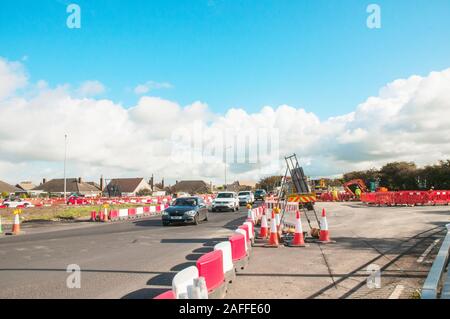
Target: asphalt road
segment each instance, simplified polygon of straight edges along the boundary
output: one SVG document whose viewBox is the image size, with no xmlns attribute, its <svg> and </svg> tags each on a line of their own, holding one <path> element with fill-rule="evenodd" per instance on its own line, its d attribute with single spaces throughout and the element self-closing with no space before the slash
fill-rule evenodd
<svg viewBox="0 0 450 319">
<path fill-rule="evenodd" d="M 204 253 L 212 250 L 216 243 L 226 239 L 246 218 L 246 209 L 242 207 L 239 213 L 209 213 L 209 221 L 196 226 L 190 225 L 163 227 L 159 217 L 141 219 L 105 224 L 95 224 L 91 223 L 51 228 L 57 231 L 49 231 L 49 227 L 41 227 L 36 230 L 30 229 L 25 235 L 15 236 L 4 236 L 0 238 L 0 298 L 151 298 L 170 288 L 173 276 L 180 270 L 191 265 Z M 81 269 L 81 287 L 69 289 L 66 283 L 69 274 L 66 267 L 71 264 L 77 264 Z"/>
</svg>

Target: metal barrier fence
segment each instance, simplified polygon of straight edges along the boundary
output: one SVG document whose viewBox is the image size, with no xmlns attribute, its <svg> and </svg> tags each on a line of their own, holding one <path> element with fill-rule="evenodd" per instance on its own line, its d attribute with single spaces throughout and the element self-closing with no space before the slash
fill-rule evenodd
<svg viewBox="0 0 450 319">
<path fill-rule="evenodd" d="M 435 259 L 425 282 L 422 289 L 422 299 L 450 299 L 450 277 L 446 271 L 448 266 L 450 249 L 450 224 L 446 224 L 447 232 L 446 236 Z"/>
</svg>

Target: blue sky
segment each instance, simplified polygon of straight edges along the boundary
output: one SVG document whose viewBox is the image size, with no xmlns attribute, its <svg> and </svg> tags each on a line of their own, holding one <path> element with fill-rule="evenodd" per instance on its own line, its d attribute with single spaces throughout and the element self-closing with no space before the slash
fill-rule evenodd
<svg viewBox="0 0 450 319">
<path fill-rule="evenodd" d="M 154 91 L 150 94 L 173 100 L 184 105 L 200 100 L 209 104 L 213 111 L 223 113 L 231 107 L 241 107 L 250 112 L 257 112 L 262 106 L 286 104 L 305 108 L 323 118 L 349 112 L 369 96 L 377 94 L 380 87 L 390 81 L 415 74 L 424 75 L 433 70 L 441 70 L 450 66 L 450 0 L 416 0 L 374 1 L 382 8 L 382 27 L 379 31 L 366 28 L 366 8 L 370 1 L 348 0 L 336 1 L 326 0 L 189 0 L 181 1 L 171 0 L 129 1 L 107 0 L 83 1 L 44 0 L 40 1 L 2 0 L 0 14 L 0 56 L 10 60 L 19 60 L 26 55 L 24 64 L 32 82 L 44 79 L 52 86 L 68 83 L 75 87 L 86 80 L 98 80 L 108 88 L 103 96 L 132 107 L 139 98 L 133 91 L 136 85 L 149 81 L 172 83 L 173 88 Z M 79 4 L 82 10 L 82 28 L 77 31 L 66 28 L 66 5 L 72 2 Z"/>
</svg>

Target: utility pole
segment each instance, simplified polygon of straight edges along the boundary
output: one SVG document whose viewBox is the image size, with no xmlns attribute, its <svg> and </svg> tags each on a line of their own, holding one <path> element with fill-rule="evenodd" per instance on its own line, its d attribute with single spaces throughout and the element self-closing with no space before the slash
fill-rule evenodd
<svg viewBox="0 0 450 319">
<path fill-rule="evenodd" d="M 67 149 L 67 134 L 65 134 L 64 137 L 64 202 L 66 205 L 66 190 L 67 186 L 66 179 L 66 167 Z"/>
</svg>

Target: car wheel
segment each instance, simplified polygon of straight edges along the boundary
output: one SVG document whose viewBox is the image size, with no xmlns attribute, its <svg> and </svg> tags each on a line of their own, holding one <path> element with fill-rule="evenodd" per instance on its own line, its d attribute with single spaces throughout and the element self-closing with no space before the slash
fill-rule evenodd
<svg viewBox="0 0 450 319">
<path fill-rule="evenodd" d="M 162 224 L 164 226 L 168 226 L 171 224 L 169 222 L 165 221 L 163 221 Z"/>
<path fill-rule="evenodd" d="M 212 212 L 216 212 L 216 209 L 214 208 L 212 208 Z"/>
<path fill-rule="evenodd" d="M 208 221 L 208 213 L 206 213 L 204 221 Z"/>
<path fill-rule="evenodd" d="M 196 216 L 195 214 L 194 221 L 194 225 L 199 225 L 199 218 L 198 213 Z"/>
</svg>

